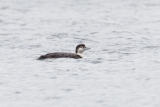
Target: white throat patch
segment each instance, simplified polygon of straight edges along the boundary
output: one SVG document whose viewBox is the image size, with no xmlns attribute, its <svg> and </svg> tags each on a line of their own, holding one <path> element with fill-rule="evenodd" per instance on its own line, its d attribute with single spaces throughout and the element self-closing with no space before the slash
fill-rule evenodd
<svg viewBox="0 0 160 107">
<path fill-rule="evenodd" d="M 78 53 L 76 54 L 83 58 L 84 57 L 82 53 Z"/>
</svg>

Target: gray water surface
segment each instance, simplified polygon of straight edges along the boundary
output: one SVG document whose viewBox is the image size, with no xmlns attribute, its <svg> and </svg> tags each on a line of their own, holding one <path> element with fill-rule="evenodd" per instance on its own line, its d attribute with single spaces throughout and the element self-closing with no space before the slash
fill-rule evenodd
<svg viewBox="0 0 160 107">
<path fill-rule="evenodd" d="M 160 0 L 75 0 L 0 0 L 0 107 L 160 107 L 160 32 Z M 59 59 L 50 59 L 42 61 L 36 59 L 41 55 L 50 52 L 75 52 L 76 45 L 82 43 L 86 44 L 86 46 L 92 49 L 84 52 L 86 58 L 82 59 L 67 59 L 63 58 Z"/>
</svg>

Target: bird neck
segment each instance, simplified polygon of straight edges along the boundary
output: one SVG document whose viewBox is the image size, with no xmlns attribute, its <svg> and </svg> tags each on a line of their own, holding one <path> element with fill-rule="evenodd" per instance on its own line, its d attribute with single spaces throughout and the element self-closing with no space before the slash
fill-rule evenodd
<svg viewBox="0 0 160 107">
<path fill-rule="evenodd" d="M 83 58 L 84 57 L 82 53 L 78 53 L 76 54 Z"/>
</svg>

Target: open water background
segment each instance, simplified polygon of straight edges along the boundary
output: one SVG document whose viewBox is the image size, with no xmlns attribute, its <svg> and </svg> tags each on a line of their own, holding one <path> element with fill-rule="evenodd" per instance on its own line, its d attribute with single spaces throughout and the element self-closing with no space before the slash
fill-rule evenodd
<svg viewBox="0 0 160 107">
<path fill-rule="evenodd" d="M 0 0 L 0 107 L 160 107 L 160 0 Z M 82 59 L 52 59 L 41 61 L 36 59 L 41 55 L 50 52 L 57 52 L 61 51 L 70 52 L 75 52 L 75 46 L 80 43 L 83 43 L 92 49 L 84 52 L 86 58 Z"/>
</svg>

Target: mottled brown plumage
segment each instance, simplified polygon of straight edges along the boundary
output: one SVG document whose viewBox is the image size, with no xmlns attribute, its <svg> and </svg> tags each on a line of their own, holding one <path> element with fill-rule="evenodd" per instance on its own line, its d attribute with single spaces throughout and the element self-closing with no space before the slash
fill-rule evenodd
<svg viewBox="0 0 160 107">
<path fill-rule="evenodd" d="M 76 50 L 74 51 L 77 53 L 73 53 L 61 52 L 49 53 L 45 55 L 41 55 L 38 59 L 40 60 L 48 58 L 71 58 L 78 59 L 83 57 L 82 53 L 85 51 L 86 47 L 84 44 L 80 44 L 76 46 Z"/>
<path fill-rule="evenodd" d="M 44 55 L 40 56 L 39 59 L 53 58 L 73 58 L 78 59 L 82 57 L 78 55 L 73 53 L 59 52 L 54 52 L 56 53 L 51 53 Z"/>
</svg>

